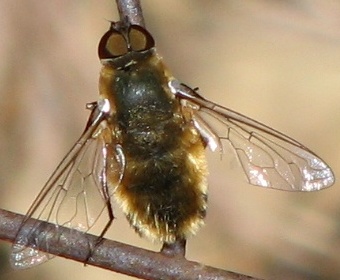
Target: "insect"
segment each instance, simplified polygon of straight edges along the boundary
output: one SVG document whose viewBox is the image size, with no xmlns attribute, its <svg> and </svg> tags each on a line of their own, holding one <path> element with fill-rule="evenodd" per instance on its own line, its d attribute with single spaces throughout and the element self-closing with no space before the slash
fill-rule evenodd
<svg viewBox="0 0 340 280">
<path fill-rule="evenodd" d="M 250 184 L 264 187 L 290 191 L 315 191 L 331 186 L 334 182 L 334 175 L 326 163 L 306 147 L 289 137 L 267 126 L 236 112 L 206 100 L 193 89 L 181 83 L 173 77 L 156 51 L 154 39 L 149 32 L 140 26 L 119 22 L 111 24 L 110 28 L 102 37 L 97 50 L 102 64 L 99 83 L 100 100 L 86 105 L 91 113 L 84 132 L 56 169 L 30 208 L 18 232 L 11 256 L 11 263 L 16 268 L 26 268 L 48 261 L 52 256 L 39 250 L 41 244 L 48 244 L 51 234 L 37 235 L 38 225 L 27 221 L 32 217 L 54 223 L 53 235 L 60 235 L 60 225 L 86 232 L 91 229 L 101 215 L 108 215 L 108 221 L 101 234 L 102 238 L 114 219 L 112 203 L 118 204 L 137 233 L 152 240 L 172 244 L 196 233 L 203 224 L 207 206 L 207 167 L 205 155 L 206 147 L 221 154 L 227 145 L 233 149 Z"/>
</svg>

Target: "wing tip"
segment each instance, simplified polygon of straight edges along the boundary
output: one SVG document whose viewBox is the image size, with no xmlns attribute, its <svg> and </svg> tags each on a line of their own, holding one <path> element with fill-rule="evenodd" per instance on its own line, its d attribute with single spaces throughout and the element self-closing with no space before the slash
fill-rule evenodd
<svg viewBox="0 0 340 280">
<path fill-rule="evenodd" d="M 29 247 L 19 244 L 14 244 L 12 250 L 12 252 L 10 256 L 10 264 L 12 268 L 17 269 L 25 269 L 36 266 L 45 262 L 49 260 L 50 258 L 48 254 L 37 250 L 37 249 Z"/>
</svg>

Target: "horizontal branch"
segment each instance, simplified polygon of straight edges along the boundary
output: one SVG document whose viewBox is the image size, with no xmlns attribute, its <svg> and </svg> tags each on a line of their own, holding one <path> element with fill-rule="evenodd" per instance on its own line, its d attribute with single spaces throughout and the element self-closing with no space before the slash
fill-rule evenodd
<svg viewBox="0 0 340 280">
<path fill-rule="evenodd" d="M 157 280 L 160 279 L 176 279 L 180 280 L 201 279 L 221 279 L 235 280 L 256 279 L 251 277 L 211 267 L 195 262 L 189 261 L 180 256 L 176 257 L 170 257 L 158 252 L 154 252 L 114 241 L 110 240 L 104 239 L 91 254 L 91 258 L 87 262 L 87 264 L 103 268 L 109 270 L 143 279 Z M 90 248 L 94 248 L 98 237 L 96 236 L 67 228 L 62 228 L 62 239 L 54 240 L 49 244 L 48 253 L 83 263 L 88 257 L 90 252 Z M 24 216 L 0 209 L 0 239 L 14 243 L 16 233 L 18 230 Z M 39 226 L 42 230 L 39 234 L 47 234 L 51 235 L 54 225 L 38 220 Z M 28 222 L 36 223 L 37 220 L 32 219 Z"/>
</svg>

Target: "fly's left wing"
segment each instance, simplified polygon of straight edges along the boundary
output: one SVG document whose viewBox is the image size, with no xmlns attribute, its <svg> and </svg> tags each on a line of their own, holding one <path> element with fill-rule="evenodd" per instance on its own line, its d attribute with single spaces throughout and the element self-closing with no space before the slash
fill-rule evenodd
<svg viewBox="0 0 340 280">
<path fill-rule="evenodd" d="M 213 150 L 219 149 L 223 153 L 223 145 L 229 145 L 235 152 L 237 157 L 250 184 L 265 187 L 290 191 L 314 191 L 329 187 L 334 183 L 335 179 L 332 171 L 328 165 L 319 157 L 305 146 L 293 139 L 274 129 L 234 111 L 209 101 L 197 94 L 196 91 L 174 80 L 169 82 L 169 86 L 174 94 L 180 99 L 185 110 L 191 110 L 192 120 L 209 147 Z"/>
<path fill-rule="evenodd" d="M 85 232 L 92 228 L 107 206 L 108 200 L 112 192 L 112 181 L 118 186 L 123 173 L 124 163 L 123 155 L 114 151 L 115 147 L 112 141 L 112 134 L 106 122 L 106 112 L 96 104 L 92 103 L 92 112 L 84 132 L 59 165 L 45 185 L 40 193 L 31 206 L 20 227 L 13 245 L 10 262 L 14 268 L 22 269 L 41 264 L 55 256 L 42 251 L 44 248 L 48 248 L 49 243 L 62 237 L 61 226 Z M 46 221 L 54 224 L 50 231 L 43 233 L 40 222 L 33 222 L 30 218 Z M 107 179 L 111 179 L 111 190 L 108 189 Z"/>
</svg>

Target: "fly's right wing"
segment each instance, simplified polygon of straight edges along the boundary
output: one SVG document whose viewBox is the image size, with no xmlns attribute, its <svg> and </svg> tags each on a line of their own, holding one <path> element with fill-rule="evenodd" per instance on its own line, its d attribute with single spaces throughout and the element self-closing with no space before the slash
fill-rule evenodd
<svg viewBox="0 0 340 280">
<path fill-rule="evenodd" d="M 121 155 L 115 152 L 115 143 L 112 143 L 112 132 L 106 121 L 105 112 L 98 108 L 97 104 L 92 104 L 92 112 L 84 132 L 59 165 L 45 185 L 40 193 L 31 206 L 20 227 L 13 245 L 10 262 L 13 267 L 19 269 L 28 268 L 42 263 L 55 256 L 39 250 L 44 246 L 48 248 L 50 240 L 58 240 L 62 233 L 61 226 L 85 232 L 92 228 L 107 206 L 107 195 L 103 189 L 104 180 L 110 179 L 110 185 L 111 189 L 109 195 L 112 195 L 114 185 L 118 185 L 123 174 L 124 160 Z M 30 218 L 46 221 L 54 224 L 53 229 L 43 234 L 40 222 L 31 221 Z M 109 166 L 110 170 L 105 169 Z"/>
</svg>

